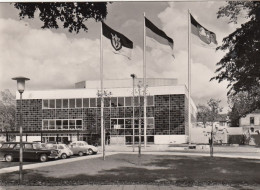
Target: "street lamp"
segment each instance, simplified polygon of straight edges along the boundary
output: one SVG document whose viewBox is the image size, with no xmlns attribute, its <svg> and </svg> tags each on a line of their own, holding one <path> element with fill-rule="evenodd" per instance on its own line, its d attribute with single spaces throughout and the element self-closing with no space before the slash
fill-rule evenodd
<svg viewBox="0 0 260 190">
<path fill-rule="evenodd" d="M 12 80 L 16 80 L 17 82 L 17 89 L 20 94 L 20 153 L 19 162 L 20 160 L 19 167 L 19 183 L 22 184 L 23 178 L 22 174 L 23 158 L 23 154 L 22 137 L 22 130 L 23 132 L 22 125 L 22 93 L 24 92 L 25 88 L 25 81 L 30 80 L 29 78 L 21 77 L 14 77 L 16 78 L 12 78 Z"/>
<path fill-rule="evenodd" d="M 136 75 L 134 74 L 129 75 L 132 77 L 133 81 L 133 101 L 132 99 L 133 107 L 133 117 L 132 121 L 133 133 L 133 139 L 132 137 L 133 141 L 132 143 L 133 145 L 133 153 L 135 150 L 135 144 L 134 146 L 135 142 L 135 125 L 134 120 L 135 122 L 134 115 L 134 110 L 135 104 L 134 106 L 135 102 L 135 99 L 134 101 L 135 96 L 134 92 L 135 88 L 134 90 L 135 85 L 135 81 Z"/>
</svg>

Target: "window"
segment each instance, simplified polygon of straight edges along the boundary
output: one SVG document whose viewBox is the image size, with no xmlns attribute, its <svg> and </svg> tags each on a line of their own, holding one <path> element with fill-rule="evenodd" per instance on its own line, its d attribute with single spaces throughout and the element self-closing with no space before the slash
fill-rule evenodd
<svg viewBox="0 0 260 190">
<path fill-rule="evenodd" d="M 151 106 L 154 105 L 154 97 L 152 96 L 147 96 L 147 106 Z"/>
<path fill-rule="evenodd" d="M 125 97 L 125 106 L 132 106 L 132 97 Z"/>
<path fill-rule="evenodd" d="M 97 98 L 97 107 L 101 107 L 101 98 Z"/>
<path fill-rule="evenodd" d="M 69 120 L 69 129 L 71 130 L 75 129 L 75 120 Z"/>
<path fill-rule="evenodd" d="M 49 120 L 49 129 L 51 130 L 55 129 L 55 121 L 53 120 Z"/>
<path fill-rule="evenodd" d="M 124 97 L 119 97 L 118 100 L 118 107 L 120 107 L 124 106 Z"/>
<path fill-rule="evenodd" d="M 110 98 L 106 97 L 105 99 L 104 97 L 104 107 L 110 107 Z"/>
<path fill-rule="evenodd" d="M 75 108 L 75 99 L 69 99 L 69 108 Z"/>
<path fill-rule="evenodd" d="M 31 144 L 25 144 L 24 147 L 26 149 L 33 149 L 33 145 Z"/>
<path fill-rule="evenodd" d="M 56 99 L 56 108 L 61 108 L 62 107 L 62 103 L 61 99 Z"/>
<path fill-rule="evenodd" d="M 76 107 L 78 108 L 82 108 L 82 99 L 76 99 Z"/>
<path fill-rule="evenodd" d="M 134 103 L 135 107 L 138 107 L 139 105 L 139 97 L 134 97 Z"/>
<path fill-rule="evenodd" d="M 82 129 L 82 120 L 76 120 L 76 129 Z"/>
<path fill-rule="evenodd" d="M 48 128 L 48 120 L 43 120 L 43 125 L 42 129 L 45 130 L 49 129 Z"/>
<path fill-rule="evenodd" d="M 63 129 L 68 129 L 68 120 L 63 120 Z"/>
<path fill-rule="evenodd" d="M 63 99 L 63 108 L 68 108 L 68 99 Z"/>
<path fill-rule="evenodd" d="M 48 108 L 48 100 L 43 100 L 43 108 L 46 108 L 44 109 Z"/>
<path fill-rule="evenodd" d="M 62 129 L 62 121 L 60 120 L 56 120 L 56 129 L 58 130 Z"/>
<path fill-rule="evenodd" d="M 49 100 L 49 108 L 55 108 L 55 100 L 53 99 L 51 100 Z"/>
<path fill-rule="evenodd" d="M 254 117 L 250 117 L 250 125 L 254 125 Z"/>
<path fill-rule="evenodd" d="M 111 100 L 111 107 L 117 107 L 117 98 L 116 97 L 112 97 Z"/>
<path fill-rule="evenodd" d="M 83 107 L 87 108 L 88 106 L 89 108 L 89 98 L 84 98 L 83 101 Z"/>
<path fill-rule="evenodd" d="M 96 107 L 96 98 L 90 98 L 90 107 Z"/>
</svg>

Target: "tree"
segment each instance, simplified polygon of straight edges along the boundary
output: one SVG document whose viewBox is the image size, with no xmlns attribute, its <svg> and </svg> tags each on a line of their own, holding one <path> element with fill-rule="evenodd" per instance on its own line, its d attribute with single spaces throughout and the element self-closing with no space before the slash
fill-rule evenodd
<svg viewBox="0 0 260 190">
<path fill-rule="evenodd" d="M 3 90 L 5 91 L 1 91 L 0 104 L 0 122 L 1 130 L 3 131 L 7 131 L 14 130 L 15 128 L 15 96 L 8 90 Z"/>
<path fill-rule="evenodd" d="M 34 18 L 35 14 L 39 12 L 39 18 L 43 23 L 42 28 L 55 28 L 55 29 L 59 28 L 59 24 L 62 23 L 64 28 L 68 28 L 68 32 L 74 32 L 78 33 L 82 28 L 84 31 L 88 31 L 87 27 L 84 22 L 91 18 L 95 20 L 96 22 L 101 21 L 105 19 L 107 15 L 107 2 L 45 2 L 43 3 L 14 3 L 14 7 L 20 11 L 19 14 L 20 19 L 23 19 L 27 16 L 30 20 Z"/>
<path fill-rule="evenodd" d="M 208 106 L 203 105 L 199 104 L 197 107 L 197 121 L 199 121 L 203 123 L 204 127 L 206 127 L 206 125 L 209 120 L 209 111 L 210 111 Z"/>
<path fill-rule="evenodd" d="M 232 33 L 223 39 L 223 44 L 217 48 L 217 50 L 228 51 L 225 55 L 217 64 L 218 67 L 216 71 L 217 75 L 210 80 L 216 79 L 219 82 L 226 80 L 229 82 L 228 87 L 229 89 L 228 94 L 236 94 L 240 92 L 246 92 L 251 96 L 255 96 L 255 89 L 260 89 L 260 66 L 259 62 L 260 58 L 260 2 L 252 1 L 229 1 L 226 6 L 220 7 L 219 11 L 217 12 L 218 18 L 223 17 L 229 17 L 230 23 L 237 23 L 238 17 L 240 15 L 245 15 L 245 19 L 246 17 L 248 21 L 243 24 Z"/>
<path fill-rule="evenodd" d="M 221 100 L 219 100 L 211 98 L 211 99 L 207 101 L 207 105 L 202 105 L 200 104 L 197 106 L 198 110 L 197 116 L 197 120 L 203 122 L 204 127 L 205 127 L 207 123 L 211 123 L 209 124 L 213 126 L 213 124 L 220 115 L 220 113 L 222 110 L 223 109 L 220 105 Z"/>
</svg>

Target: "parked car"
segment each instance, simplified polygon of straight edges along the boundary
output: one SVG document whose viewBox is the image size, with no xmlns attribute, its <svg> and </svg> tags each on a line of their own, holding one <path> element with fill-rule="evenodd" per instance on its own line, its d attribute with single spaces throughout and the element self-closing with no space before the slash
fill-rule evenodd
<svg viewBox="0 0 260 190">
<path fill-rule="evenodd" d="M 54 150 L 52 150 L 42 149 L 38 143 L 23 142 L 23 159 L 30 159 L 39 160 L 42 162 L 44 162 L 51 158 L 55 159 L 58 158 L 58 151 Z M 20 156 L 20 142 L 5 142 L 0 149 L 0 159 L 9 162 L 13 161 L 14 159 L 18 159 Z"/>
<path fill-rule="evenodd" d="M 72 150 L 67 146 L 69 145 L 63 144 L 54 144 L 48 143 L 44 145 L 46 146 L 45 147 L 48 149 L 54 149 L 58 151 L 58 157 L 63 159 L 67 159 L 65 158 L 72 156 L 73 154 Z"/>
<path fill-rule="evenodd" d="M 94 146 L 88 144 L 87 142 L 83 141 L 74 141 L 76 142 L 72 142 L 69 146 L 73 153 L 74 154 L 78 154 L 79 156 L 83 156 L 84 154 L 93 155 L 91 154 L 96 154 L 98 152 L 98 148 Z"/>
</svg>

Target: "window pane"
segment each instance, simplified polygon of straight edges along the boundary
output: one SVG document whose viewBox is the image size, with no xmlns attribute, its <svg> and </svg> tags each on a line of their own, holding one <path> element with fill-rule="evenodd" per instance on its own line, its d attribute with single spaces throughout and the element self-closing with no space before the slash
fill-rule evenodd
<svg viewBox="0 0 260 190">
<path fill-rule="evenodd" d="M 116 126 L 117 124 L 117 119 L 111 119 L 111 127 L 113 130 L 115 124 Z"/>
<path fill-rule="evenodd" d="M 101 98 L 97 98 L 97 107 L 101 107 Z"/>
<path fill-rule="evenodd" d="M 69 120 L 69 129 L 75 129 L 75 120 Z"/>
<path fill-rule="evenodd" d="M 139 105 L 139 97 L 134 97 L 134 103 L 135 107 L 138 107 Z"/>
<path fill-rule="evenodd" d="M 154 105 L 154 97 L 152 96 L 147 96 L 147 105 L 150 106 Z"/>
<path fill-rule="evenodd" d="M 84 98 L 83 101 L 83 107 L 89 107 L 89 98 Z"/>
<path fill-rule="evenodd" d="M 43 100 L 43 108 L 48 108 L 48 100 Z"/>
<path fill-rule="evenodd" d="M 63 120 L 63 129 L 68 129 L 68 120 Z"/>
<path fill-rule="evenodd" d="M 105 99 L 104 97 L 104 107 L 110 107 L 110 98 L 106 97 Z"/>
<path fill-rule="evenodd" d="M 111 107 L 117 107 L 117 98 L 116 97 L 112 97 L 111 100 Z"/>
<path fill-rule="evenodd" d="M 125 106 L 132 106 L 132 97 L 125 97 Z"/>
<path fill-rule="evenodd" d="M 152 118 L 147 118 L 147 123 L 148 125 L 153 124 L 154 124 L 154 119 Z"/>
<path fill-rule="evenodd" d="M 96 98 L 90 98 L 90 107 L 96 107 Z"/>
<path fill-rule="evenodd" d="M 82 99 L 76 99 L 76 106 L 77 108 L 81 108 L 82 106 Z"/>
<path fill-rule="evenodd" d="M 124 119 L 118 119 L 118 124 L 122 126 L 123 124 L 124 126 Z"/>
<path fill-rule="evenodd" d="M 58 129 L 62 129 L 62 121 L 60 120 L 56 120 L 56 128 Z"/>
<path fill-rule="evenodd" d="M 63 108 L 68 108 L 68 99 L 63 99 Z"/>
<path fill-rule="evenodd" d="M 53 100 L 49 100 L 49 105 L 50 103 L 49 107 L 51 108 L 55 108 L 55 100 L 51 99 Z"/>
<path fill-rule="evenodd" d="M 69 99 L 69 108 L 75 108 L 75 99 Z"/>
<path fill-rule="evenodd" d="M 43 120 L 43 130 L 47 130 L 48 128 L 48 120 Z"/>
<path fill-rule="evenodd" d="M 49 129 L 53 130 L 54 128 L 55 130 L 55 121 L 53 120 L 49 120 Z"/>
<path fill-rule="evenodd" d="M 118 106 L 124 106 L 124 97 L 119 97 L 118 100 Z"/>
<path fill-rule="evenodd" d="M 56 108 L 61 108 L 61 102 L 62 104 L 61 100 L 62 99 L 56 99 Z"/>
<path fill-rule="evenodd" d="M 82 120 L 76 120 L 76 128 L 78 129 L 82 129 Z"/>
<path fill-rule="evenodd" d="M 144 97 L 142 97 L 144 96 L 140 97 L 141 106 L 144 106 Z"/>
</svg>

